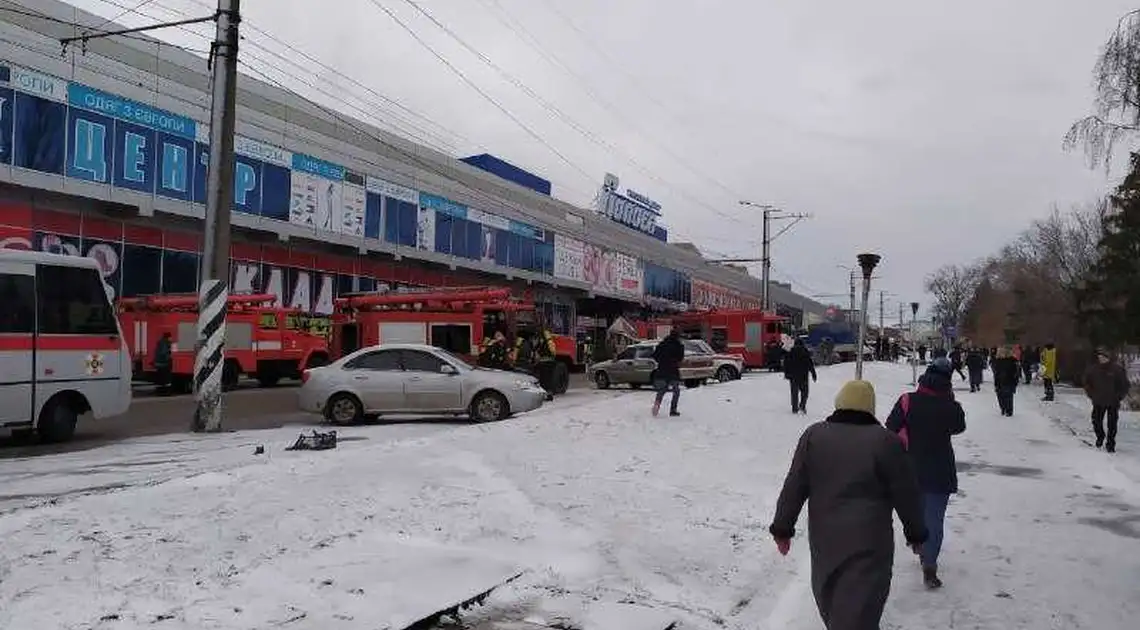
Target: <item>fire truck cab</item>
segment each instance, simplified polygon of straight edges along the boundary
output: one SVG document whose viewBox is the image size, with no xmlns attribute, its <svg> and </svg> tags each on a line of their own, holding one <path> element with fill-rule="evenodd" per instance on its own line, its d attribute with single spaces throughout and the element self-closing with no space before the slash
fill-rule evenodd
<svg viewBox="0 0 1140 630">
<path fill-rule="evenodd" d="M 273 306 L 278 298 L 270 294 L 231 294 L 227 301 L 223 387 L 230 389 L 237 385 L 242 375 L 253 376 L 264 387 L 274 386 L 283 378 L 299 379 L 304 369 L 325 365 L 330 361 L 326 338 L 304 329 L 302 313 L 298 310 Z M 197 336 L 198 296 L 191 294 L 177 295 L 155 295 L 123 299 L 119 301 L 120 320 L 125 336 L 134 356 L 134 375 L 138 379 L 157 383 L 160 379 L 154 363 L 155 346 L 165 333 L 170 333 L 171 359 L 169 382 L 172 390 L 184 392 L 191 388 Z"/>
<path fill-rule="evenodd" d="M 681 313 L 665 319 L 652 320 L 639 325 L 639 333 L 660 339 L 672 326 L 678 328 L 682 337 L 704 340 L 717 352 L 743 356 L 745 369 L 760 369 L 766 366 L 766 350 L 771 342 L 781 343 L 783 332 L 782 328 L 786 318 L 758 309 L 706 309 Z"/>
<path fill-rule="evenodd" d="M 502 332 L 509 347 L 514 349 L 520 340 L 545 340 L 548 334 L 553 346 L 552 357 L 525 365 L 521 358 L 510 367 L 534 374 L 551 395 L 566 393 L 577 350 L 575 339 L 561 335 L 549 335 L 532 302 L 513 298 L 509 288 L 458 287 L 410 293 L 363 293 L 344 296 L 336 300 L 336 311 L 333 316 L 330 348 L 334 358 L 343 357 L 361 348 L 388 343 L 408 343 L 429 344 L 449 351 L 474 364 L 478 363 L 483 342 Z"/>
</svg>

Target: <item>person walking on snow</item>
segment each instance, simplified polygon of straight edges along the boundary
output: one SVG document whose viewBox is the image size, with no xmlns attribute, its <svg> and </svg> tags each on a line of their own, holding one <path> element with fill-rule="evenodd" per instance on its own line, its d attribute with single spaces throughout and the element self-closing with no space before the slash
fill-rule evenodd
<svg viewBox="0 0 1140 630">
<path fill-rule="evenodd" d="M 813 360 L 810 352 L 806 347 L 803 339 L 798 338 L 784 360 L 784 374 L 789 383 L 792 409 L 793 413 L 806 413 L 806 404 L 809 394 L 809 387 L 808 376 L 813 381 L 818 380 Z"/>
<path fill-rule="evenodd" d="M 1012 417 L 1013 413 L 1013 401 L 1015 392 L 1020 382 L 1020 374 L 1018 361 L 1012 355 L 1008 347 L 1002 347 L 998 348 L 997 355 L 992 367 L 994 386 L 998 401 L 999 407 L 1003 416 Z"/>
<path fill-rule="evenodd" d="M 1120 407 L 1122 402 L 1127 396 L 1129 389 L 1129 383 L 1126 370 L 1114 361 L 1107 350 L 1101 348 L 1097 353 L 1097 362 L 1086 370 L 1083 380 L 1083 387 L 1093 406 L 1091 418 L 1098 448 L 1104 447 L 1108 453 L 1115 453 Z M 1107 415 L 1107 435 L 1103 425 Z"/>
<path fill-rule="evenodd" d="M 1040 361 L 1039 352 L 1034 346 L 1027 346 L 1022 352 L 1020 360 L 1022 373 L 1024 377 L 1024 384 L 1028 385 L 1032 383 L 1032 379 L 1035 367 Z"/>
<path fill-rule="evenodd" d="M 938 575 L 938 560 L 943 543 L 945 514 L 951 495 L 958 492 L 956 461 L 951 438 L 964 432 L 966 428 L 964 411 L 959 403 L 954 400 L 950 364 L 941 359 L 932 364 L 919 380 L 917 390 L 899 397 L 886 422 L 886 427 L 900 436 L 905 444 L 915 470 L 922 495 L 924 522 L 929 535 L 920 552 L 924 583 L 928 589 L 940 588 L 943 584 Z"/>
<path fill-rule="evenodd" d="M 960 346 L 956 345 L 948 355 L 954 372 L 955 372 L 960 376 L 961 380 L 966 380 L 966 376 L 963 372 L 963 354 Z"/>
<path fill-rule="evenodd" d="M 968 350 L 965 361 L 969 377 L 971 392 L 976 392 L 980 391 L 983 380 L 983 374 L 986 364 L 986 357 L 983 350 L 972 345 Z"/>
<path fill-rule="evenodd" d="M 908 545 L 917 554 L 928 537 L 923 521 L 921 496 L 912 465 L 900 441 L 883 428 L 875 417 L 875 391 L 868 381 L 851 381 L 844 385 L 835 398 L 835 412 L 824 421 L 811 424 L 800 437 L 769 530 L 780 554 L 787 555 L 795 532 L 795 526 L 805 502 L 809 503 L 809 540 L 812 589 L 819 613 L 827 630 L 878 630 L 880 619 L 890 591 L 895 547 L 892 511 L 898 513 Z"/>
<path fill-rule="evenodd" d="M 668 334 L 656 347 L 653 354 L 653 358 L 657 364 L 654 376 L 654 386 L 656 390 L 656 395 L 652 410 L 652 415 L 657 416 L 662 402 L 667 391 L 671 391 L 670 416 L 679 416 L 678 406 L 680 391 L 680 365 L 684 357 L 684 346 L 680 339 L 679 332 L 675 327 Z"/>
<path fill-rule="evenodd" d="M 1047 343 L 1041 353 L 1040 362 L 1044 391 L 1043 401 L 1048 402 L 1054 401 L 1055 393 L 1054 386 L 1057 376 L 1057 357 L 1055 345 L 1052 343 Z"/>
</svg>

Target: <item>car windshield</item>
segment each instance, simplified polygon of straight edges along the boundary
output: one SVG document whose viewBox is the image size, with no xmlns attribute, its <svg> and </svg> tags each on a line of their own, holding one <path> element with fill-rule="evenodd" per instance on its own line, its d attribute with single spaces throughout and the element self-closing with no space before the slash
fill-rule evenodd
<svg viewBox="0 0 1140 630">
<path fill-rule="evenodd" d="M 442 356 L 447 358 L 459 371 L 471 371 L 473 368 L 461 357 L 443 348 L 435 347 L 435 351 Z"/>
</svg>

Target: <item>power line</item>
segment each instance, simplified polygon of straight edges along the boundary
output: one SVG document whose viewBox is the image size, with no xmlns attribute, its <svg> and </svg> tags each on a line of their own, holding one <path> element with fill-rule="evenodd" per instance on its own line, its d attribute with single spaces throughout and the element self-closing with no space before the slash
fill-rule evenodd
<svg viewBox="0 0 1140 630">
<path fill-rule="evenodd" d="M 143 8 L 155 0 L 142 0 L 134 6 L 125 8 L 119 13 L 113 17 L 106 19 L 94 28 L 100 29 L 104 26 L 115 22 L 130 14 L 138 13 Z"/>
<path fill-rule="evenodd" d="M 631 164 L 659 183 L 673 190 L 690 201 L 705 208 L 727 220 L 736 221 L 740 217 L 734 217 L 674 186 L 664 178 L 659 177 L 626 152 L 609 142 L 598 137 L 556 106 L 545 99 L 512 74 L 501 67 L 483 53 L 471 45 L 414 0 L 403 0 L 439 28 L 452 39 L 517 88 L 529 96 L 545 109 L 589 140 L 602 148 L 619 154 Z M 372 0 L 374 4 L 378 0 Z"/>
<path fill-rule="evenodd" d="M 392 11 L 377 0 L 368 0 L 376 7 L 387 15 L 423 47 L 450 69 L 453 73 L 522 129 L 530 136 L 545 147 L 565 163 L 589 180 L 594 179 L 588 172 L 573 162 L 561 152 L 543 138 L 468 77 L 445 57 L 424 40 L 409 26 Z"/>
</svg>

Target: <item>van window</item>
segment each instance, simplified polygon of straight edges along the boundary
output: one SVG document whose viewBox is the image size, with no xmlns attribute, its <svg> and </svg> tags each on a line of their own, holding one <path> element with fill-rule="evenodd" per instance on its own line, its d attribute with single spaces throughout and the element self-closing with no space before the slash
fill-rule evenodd
<svg viewBox="0 0 1140 630">
<path fill-rule="evenodd" d="M 118 335 L 115 316 L 100 274 L 96 269 L 41 264 L 37 265 L 36 280 L 39 295 L 38 322 L 40 334 L 111 335 Z"/>
<path fill-rule="evenodd" d="M 0 304 L 4 305 L 0 310 L 0 333 L 17 334 L 22 333 L 27 334 L 34 333 L 35 312 L 34 278 L 30 275 L 22 274 L 0 274 Z"/>
</svg>

